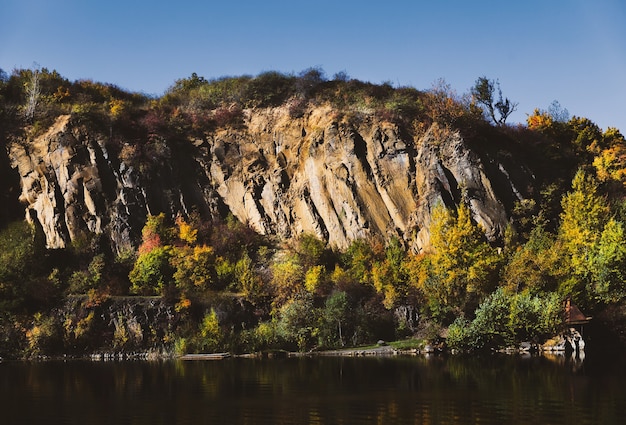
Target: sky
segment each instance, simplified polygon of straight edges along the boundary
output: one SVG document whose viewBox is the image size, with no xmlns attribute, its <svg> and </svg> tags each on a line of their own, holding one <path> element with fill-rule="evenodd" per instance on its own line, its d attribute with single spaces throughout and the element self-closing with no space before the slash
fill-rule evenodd
<svg viewBox="0 0 626 425">
<path fill-rule="evenodd" d="M 326 0 L 307 1 L 291 0 L 239 1 L 77 0 L 0 0 L 0 68 L 9 73 L 14 69 L 38 66 L 57 71 L 70 80 L 89 79 L 152 95 L 161 95 L 177 80 L 195 73 L 208 79 L 226 76 L 255 75 L 269 70 L 295 74 L 312 67 L 321 67 L 329 78 L 342 71 L 359 80 L 428 90 L 441 78 L 460 95 L 468 92 L 480 76 L 499 81 L 504 96 L 518 103 L 518 109 L 508 121 L 524 123 L 535 108 L 547 109 L 555 100 L 572 115 L 589 118 L 603 129 L 616 127 L 626 134 L 626 0 L 530 0 L 525 1 L 459 0 L 388 0 L 384 1 Z"/>
</svg>

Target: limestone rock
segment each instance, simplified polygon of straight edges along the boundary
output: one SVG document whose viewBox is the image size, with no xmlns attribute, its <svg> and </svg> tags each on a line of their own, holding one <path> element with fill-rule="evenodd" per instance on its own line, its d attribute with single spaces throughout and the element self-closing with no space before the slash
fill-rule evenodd
<svg viewBox="0 0 626 425">
<path fill-rule="evenodd" d="M 69 115 L 61 116 L 45 134 L 35 139 L 10 143 L 9 156 L 21 179 L 21 200 L 27 217 L 44 230 L 48 248 L 63 248 L 79 237 L 100 235 L 108 239 L 114 251 L 119 252 L 136 246 L 147 215 L 162 212 L 174 216 L 196 210 L 205 216 L 232 214 L 261 234 L 290 238 L 305 232 L 314 234 L 338 248 L 345 248 L 353 239 L 377 235 L 396 235 L 417 252 L 428 245 L 431 211 L 438 202 L 451 207 L 467 201 L 475 218 L 491 241 L 501 238 L 507 223 L 507 214 L 494 185 L 495 180 L 506 182 L 497 186 L 511 188 L 505 196 L 523 197 L 515 188 L 528 183 L 510 181 L 509 172 L 503 164 L 490 164 L 489 171 L 480 156 L 469 148 L 459 133 L 430 130 L 413 139 L 395 125 L 369 116 L 353 124 L 330 106 L 309 109 L 301 118 L 292 119 L 286 107 L 246 110 L 244 128 L 222 129 L 189 141 L 167 141 L 170 157 L 165 161 L 152 164 L 150 173 L 136 169 L 109 146 L 109 136 L 96 131 Z"/>
</svg>

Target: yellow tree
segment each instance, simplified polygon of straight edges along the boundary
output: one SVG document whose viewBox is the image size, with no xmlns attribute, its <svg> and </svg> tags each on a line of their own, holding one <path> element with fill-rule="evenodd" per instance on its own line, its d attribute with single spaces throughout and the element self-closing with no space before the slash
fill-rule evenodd
<svg viewBox="0 0 626 425">
<path fill-rule="evenodd" d="M 263 295 L 264 288 L 262 280 L 259 275 L 255 271 L 253 262 L 245 249 L 242 255 L 235 265 L 234 269 L 234 273 L 240 290 L 248 300 L 254 301 Z"/>
<path fill-rule="evenodd" d="M 274 306 L 279 307 L 291 300 L 301 293 L 306 291 L 304 283 L 305 279 L 305 271 L 295 255 L 286 255 L 284 258 L 271 265 L 272 277 L 272 285 L 274 293 Z"/>
<path fill-rule="evenodd" d="M 481 300 L 494 289 L 497 283 L 498 272 L 502 259 L 498 252 L 487 243 L 481 229 L 471 221 L 470 209 L 462 203 L 457 209 L 456 214 L 440 205 L 435 208 L 430 229 L 431 238 L 430 275 L 425 284 L 425 288 L 431 304 L 436 310 L 440 309 L 441 314 L 451 310 L 459 313 L 465 313 L 473 311 Z"/>
<path fill-rule="evenodd" d="M 575 270 L 584 269 L 584 264 L 587 260 L 587 254 L 591 252 L 592 248 L 597 242 L 609 217 L 609 208 L 606 200 L 599 195 L 596 181 L 583 171 L 578 171 L 572 182 L 572 191 L 566 194 L 562 200 L 563 213 L 561 214 L 560 237 L 564 244 L 565 248 L 572 258 L 572 265 Z"/>
<path fill-rule="evenodd" d="M 600 181 L 604 183 L 611 182 L 617 182 L 622 189 L 626 189 L 626 140 L 622 134 L 615 128 L 608 128 L 602 136 L 602 144 L 594 149 L 595 157 L 593 161 L 597 176 Z"/>
<path fill-rule="evenodd" d="M 406 303 L 409 293 L 408 280 L 403 265 L 405 253 L 397 238 L 391 238 L 385 250 L 385 259 L 374 263 L 372 270 L 372 281 L 377 291 L 383 295 L 383 304 L 385 308 L 390 309 L 402 303 Z"/>
<path fill-rule="evenodd" d="M 530 233 L 528 241 L 514 252 L 505 267 L 502 280 L 508 291 L 517 293 L 525 291 L 532 293 L 538 293 L 544 291 L 553 291 L 557 289 L 557 282 L 560 278 L 563 271 L 562 264 L 563 259 L 560 255 L 560 244 L 555 240 L 555 236 L 545 230 L 542 225 L 537 225 Z"/>
<path fill-rule="evenodd" d="M 559 231 L 559 240 L 562 245 L 567 261 L 563 263 L 569 265 L 567 277 L 561 283 L 560 290 L 563 295 L 572 295 L 579 304 L 590 307 L 599 301 L 609 301 L 623 297 L 623 278 L 625 274 L 626 251 L 623 247 L 624 227 L 622 223 L 611 217 L 610 209 L 607 200 L 599 193 L 597 181 L 583 171 L 579 171 L 573 179 L 572 190 L 563 197 L 562 203 L 563 211 Z"/>
<path fill-rule="evenodd" d="M 173 276 L 177 287 L 184 292 L 202 292 L 210 288 L 212 283 L 216 281 L 215 260 L 215 256 L 213 248 L 205 245 L 190 247 L 181 247 L 175 249 L 175 254 L 172 258 L 172 265 L 176 268 Z"/>
</svg>

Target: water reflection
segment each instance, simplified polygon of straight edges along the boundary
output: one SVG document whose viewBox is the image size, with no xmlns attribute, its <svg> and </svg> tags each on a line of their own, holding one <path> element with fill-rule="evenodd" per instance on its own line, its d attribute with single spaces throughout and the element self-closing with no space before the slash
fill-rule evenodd
<svg viewBox="0 0 626 425">
<path fill-rule="evenodd" d="M 595 359 L 555 355 L 546 357 L 525 356 L 354 358 L 308 358 L 261 360 L 241 359 L 207 362 L 86 362 L 8 363 L 0 364 L 0 395 L 4 424 L 32 423 L 63 424 L 77 423 L 98 424 L 385 424 L 511 424 L 622 423 L 626 394 L 621 385 L 626 375 L 623 358 Z"/>
</svg>

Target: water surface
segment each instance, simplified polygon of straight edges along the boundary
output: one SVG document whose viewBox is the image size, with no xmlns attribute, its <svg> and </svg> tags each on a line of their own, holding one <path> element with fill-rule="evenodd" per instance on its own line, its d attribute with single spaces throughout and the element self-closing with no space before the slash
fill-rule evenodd
<svg viewBox="0 0 626 425">
<path fill-rule="evenodd" d="M 504 356 L 500 357 L 413 357 L 349 358 L 229 359 L 220 361 L 110 362 L 90 361 L 8 362 L 0 364 L 0 403 L 2 424 L 165 424 L 411 424 L 626 424 L 626 362 L 623 357 L 609 356 L 593 359 L 588 356 L 583 362 L 562 358 Z"/>
</svg>

